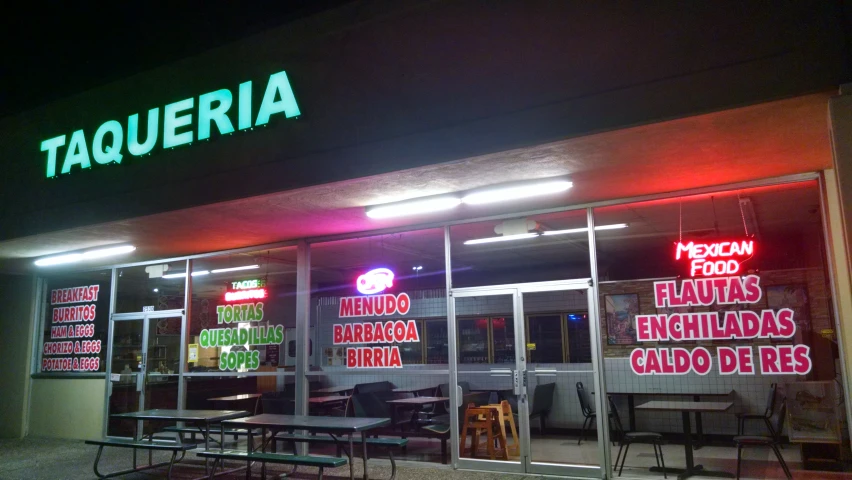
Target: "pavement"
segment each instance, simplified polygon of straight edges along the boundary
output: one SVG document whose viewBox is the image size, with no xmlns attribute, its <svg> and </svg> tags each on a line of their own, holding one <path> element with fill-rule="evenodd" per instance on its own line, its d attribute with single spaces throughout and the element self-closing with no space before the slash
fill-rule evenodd
<svg viewBox="0 0 852 480">
<path fill-rule="evenodd" d="M 93 473 L 93 464 L 98 447 L 86 445 L 82 441 L 30 438 L 21 440 L 0 440 L 0 480 L 32 480 L 36 479 L 55 480 L 77 480 L 98 478 Z M 524 480 L 538 477 L 452 470 L 449 466 L 409 462 L 398 462 L 397 480 L 434 480 L 438 479 L 463 480 Z M 101 473 L 127 469 L 132 466 L 132 454 L 130 449 L 106 448 L 100 466 Z M 176 480 L 185 480 L 204 477 L 204 466 L 191 451 L 184 460 L 175 467 L 172 478 Z M 379 458 L 369 460 L 369 478 L 376 480 L 389 479 L 391 467 L 387 461 Z M 149 480 L 167 477 L 163 467 L 146 473 L 135 473 L 118 478 L 128 480 Z M 324 480 L 349 479 L 349 466 L 325 470 Z M 300 479 L 317 479 L 317 468 L 300 468 L 298 472 L 289 478 Z M 290 466 L 269 466 L 267 478 L 275 479 L 279 473 L 289 472 Z M 224 480 L 246 479 L 245 469 L 230 474 L 215 477 Z M 362 462 L 355 459 L 355 474 L 358 479 L 362 478 Z M 154 462 L 167 460 L 166 454 L 159 452 L 154 454 Z M 138 458 L 141 463 L 148 458 L 141 451 Z M 253 472 L 253 478 L 260 478 L 258 467 Z"/>
</svg>

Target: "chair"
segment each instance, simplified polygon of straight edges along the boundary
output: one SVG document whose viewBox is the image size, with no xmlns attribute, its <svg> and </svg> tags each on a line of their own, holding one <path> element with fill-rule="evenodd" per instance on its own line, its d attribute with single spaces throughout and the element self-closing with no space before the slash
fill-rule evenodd
<svg viewBox="0 0 852 480">
<path fill-rule="evenodd" d="M 742 435 L 734 437 L 733 440 L 737 446 L 737 471 L 736 478 L 740 479 L 741 459 L 742 449 L 748 447 L 768 446 L 772 449 L 783 469 L 788 480 L 792 480 L 792 475 L 779 449 L 778 434 L 783 431 L 783 427 L 786 411 L 786 406 L 785 399 L 782 396 L 776 422 L 777 429 L 772 428 L 770 423 L 771 431 L 774 436 L 748 436 Z"/>
<path fill-rule="evenodd" d="M 498 417 L 498 409 L 486 407 L 477 407 L 470 403 L 465 410 L 459 443 L 460 447 L 460 456 L 465 456 L 467 448 L 467 434 L 472 430 L 470 457 L 476 457 L 480 441 L 480 435 L 484 432 L 486 436 L 486 448 L 490 459 L 494 460 L 499 452 L 501 460 L 508 460 L 508 451 L 506 443 Z M 500 446 L 495 450 L 495 440 Z"/>
<path fill-rule="evenodd" d="M 363 394 L 381 392 L 386 391 L 390 391 L 393 389 L 393 385 L 387 381 L 381 381 L 379 382 L 373 382 L 369 383 L 357 384 L 353 387 L 353 394 Z"/>
<path fill-rule="evenodd" d="M 262 394 L 261 400 L 263 409 L 263 413 L 276 414 L 289 414 L 291 415 L 295 413 L 295 402 L 292 395 L 287 396 L 286 392 L 266 392 Z"/>
<path fill-rule="evenodd" d="M 596 417 L 596 413 L 594 403 L 589 394 L 585 389 L 582 382 L 577 382 L 576 385 L 578 396 L 584 418 L 583 426 L 581 432 L 580 438 L 578 440 L 578 445 L 580 445 L 585 436 L 588 429 L 594 424 Z M 620 438 L 624 438 L 624 430 L 622 425 L 616 407 L 608 397 L 608 403 L 609 407 L 608 415 L 611 422 L 611 426 L 614 425 L 620 434 Z"/>
<path fill-rule="evenodd" d="M 634 443 L 652 444 L 657 462 L 657 466 L 663 469 L 664 478 L 667 478 L 664 461 L 662 447 L 665 441 L 661 434 L 652 432 L 630 432 L 622 434 L 619 450 L 615 462 L 614 467 L 619 469 L 618 476 L 621 476 L 629 449 L 629 446 Z M 618 467 L 619 459 L 621 459 L 621 464 L 620 468 Z M 624 449 L 624 454 L 622 458 L 622 449 Z"/>
<path fill-rule="evenodd" d="M 780 433 L 775 431 L 770 421 L 773 415 L 774 411 L 777 388 L 777 384 L 772 382 L 767 397 L 767 402 L 763 413 L 758 414 L 742 413 L 738 413 L 736 417 L 738 421 L 738 435 L 742 436 L 745 434 L 744 429 L 746 420 L 763 420 L 772 437 L 777 441 Z"/>
</svg>

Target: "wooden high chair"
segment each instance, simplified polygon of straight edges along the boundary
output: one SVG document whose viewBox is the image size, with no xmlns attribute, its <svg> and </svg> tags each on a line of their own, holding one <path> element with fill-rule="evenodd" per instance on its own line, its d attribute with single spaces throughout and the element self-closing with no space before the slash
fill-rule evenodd
<svg viewBox="0 0 852 480">
<path fill-rule="evenodd" d="M 519 441 L 513 414 L 509 402 L 504 400 L 497 404 L 487 405 L 488 408 L 496 409 L 498 413 L 497 416 L 503 438 L 508 439 L 506 432 L 506 423 L 508 423 L 512 437 L 512 443 L 508 445 L 508 454 L 514 456 L 519 456 Z"/>
<path fill-rule="evenodd" d="M 501 424 L 498 419 L 499 413 L 498 409 L 488 406 L 476 407 L 472 402 L 465 408 L 464 419 L 460 439 L 460 456 L 465 456 L 467 451 L 467 435 L 469 430 L 473 430 L 471 442 L 470 457 L 476 457 L 480 441 L 480 435 L 484 431 L 486 435 L 486 449 L 491 460 L 496 459 L 498 455 L 501 460 L 508 460 L 508 454 L 504 429 L 499 428 Z M 499 448 L 495 450 L 495 439 L 499 444 Z"/>
</svg>

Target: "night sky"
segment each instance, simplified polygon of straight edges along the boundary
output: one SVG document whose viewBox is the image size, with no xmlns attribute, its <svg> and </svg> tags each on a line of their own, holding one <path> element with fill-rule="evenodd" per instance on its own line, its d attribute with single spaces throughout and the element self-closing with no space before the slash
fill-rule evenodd
<svg viewBox="0 0 852 480">
<path fill-rule="evenodd" d="M 346 3 L 352 0 L 302 0 L 241 2 L 237 1 L 195 1 L 106 2 L 77 1 L 69 2 L 20 2 L 13 6 L 7 3 L 0 26 L 4 54 L 0 64 L 0 117 L 10 115 L 187 57 L 314 13 Z"/>
</svg>

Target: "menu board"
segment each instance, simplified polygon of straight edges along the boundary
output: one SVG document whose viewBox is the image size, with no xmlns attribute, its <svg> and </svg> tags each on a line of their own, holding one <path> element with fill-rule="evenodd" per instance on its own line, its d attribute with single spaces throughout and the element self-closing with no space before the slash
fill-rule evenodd
<svg viewBox="0 0 852 480">
<path fill-rule="evenodd" d="M 42 373 L 65 372 L 95 372 L 104 371 L 103 353 L 107 346 L 103 328 L 108 317 L 108 286 L 97 283 L 49 289 L 46 305 L 46 316 L 44 322 L 44 337 L 40 367 Z"/>
</svg>

